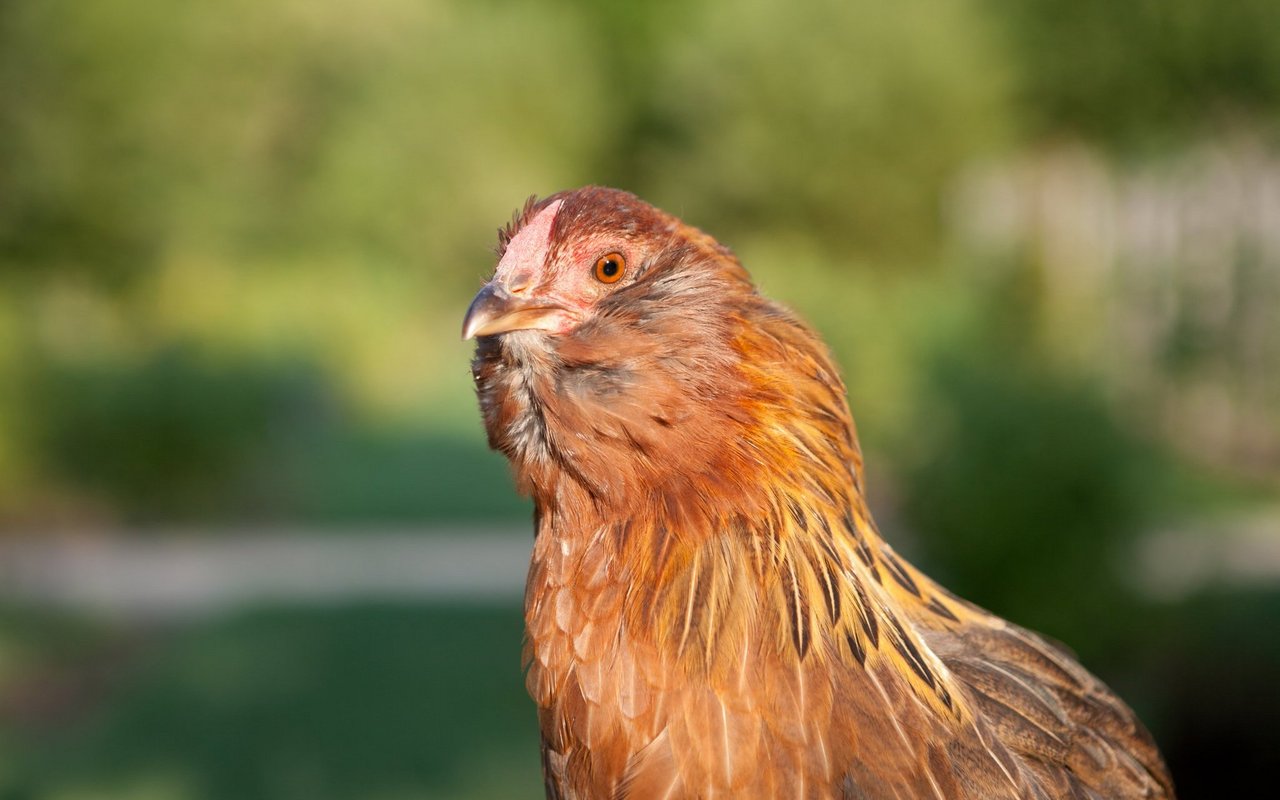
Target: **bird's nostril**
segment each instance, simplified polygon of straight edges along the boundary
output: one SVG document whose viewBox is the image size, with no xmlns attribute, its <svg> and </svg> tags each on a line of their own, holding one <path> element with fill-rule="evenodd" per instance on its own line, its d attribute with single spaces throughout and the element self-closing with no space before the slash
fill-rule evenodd
<svg viewBox="0 0 1280 800">
<path fill-rule="evenodd" d="M 532 274 L 528 272 L 520 272 L 513 275 L 507 283 L 506 290 L 513 295 L 519 295 L 527 292 L 532 283 Z"/>
</svg>

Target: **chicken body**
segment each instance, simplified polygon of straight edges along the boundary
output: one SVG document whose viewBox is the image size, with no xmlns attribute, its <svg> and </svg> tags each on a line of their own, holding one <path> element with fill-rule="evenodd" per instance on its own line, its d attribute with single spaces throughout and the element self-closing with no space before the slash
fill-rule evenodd
<svg viewBox="0 0 1280 800">
<path fill-rule="evenodd" d="M 953 596 L 897 556 L 879 535 L 863 497 L 861 457 L 841 381 L 824 345 L 801 320 L 759 294 L 737 258 L 707 235 L 621 191 L 590 187 L 531 202 L 499 236 L 499 266 L 468 312 L 463 335 L 479 337 L 473 371 L 490 444 L 510 459 L 520 488 L 535 500 L 536 535 L 525 601 L 527 686 L 538 707 L 547 795 L 554 798 L 1113 798 L 1172 798 L 1172 785 L 1150 736 L 1127 707 L 1058 646 Z"/>
</svg>

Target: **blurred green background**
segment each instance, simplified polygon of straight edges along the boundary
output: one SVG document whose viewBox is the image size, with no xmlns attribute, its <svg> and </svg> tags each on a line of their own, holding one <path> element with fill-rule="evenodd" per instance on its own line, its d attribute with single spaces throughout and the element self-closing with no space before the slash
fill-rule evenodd
<svg viewBox="0 0 1280 800">
<path fill-rule="evenodd" d="M 528 506 L 514 494 L 503 460 L 486 451 L 458 330 L 463 310 L 491 266 L 494 231 L 527 196 L 595 182 L 628 188 L 731 244 L 766 291 L 814 321 L 841 360 L 867 454 L 873 505 L 890 540 L 960 594 L 1065 641 L 1136 707 L 1162 744 L 1184 797 L 1258 796 L 1280 740 L 1280 326 L 1280 35 L 1273 2 L 1030 0 L 657 2 L 398 0 L 161 3 L 156 0 L 48 0 L 0 4 L 0 667 L 0 800 L 540 797 L 533 712 L 520 680 L 518 574 L 507 595 L 326 591 L 325 575 L 301 571 L 305 600 L 252 596 L 184 608 L 113 603 L 95 552 L 125 547 L 135 594 L 155 581 L 187 588 L 209 578 L 199 554 L 258 544 L 280 530 L 301 555 L 328 542 L 406 532 L 429 552 L 442 531 L 527 543 Z M 33 592 L 43 550 L 86 565 Z M 170 573 L 148 553 L 185 551 L 191 571 Z"/>
</svg>

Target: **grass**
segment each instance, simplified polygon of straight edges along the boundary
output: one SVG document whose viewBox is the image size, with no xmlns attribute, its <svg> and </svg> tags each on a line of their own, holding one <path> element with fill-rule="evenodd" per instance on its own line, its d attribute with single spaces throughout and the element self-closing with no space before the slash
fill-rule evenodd
<svg viewBox="0 0 1280 800">
<path fill-rule="evenodd" d="M 28 678 L 7 681 L 0 719 L 0 799 L 115 798 L 325 800 L 351 798 L 507 798 L 539 796 L 536 716 L 523 688 L 520 667 L 521 618 L 518 609 L 371 605 L 317 610 L 259 610 L 170 632 L 70 634 L 80 623 L 39 615 L 8 615 L 1 634 L 19 650 L 43 652 L 42 658 L 27 659 Z M 70 638 L 79 646 L 58 645 Z"/>
<path fill-rule="evenodd" d="M 369 604 L 328 608 L 258 609 L 167 630 L 144 630 L 41 611 L 0 609 L 0 800 L 388 800 L 540 798 L 536 720 L 520 674 L 521 619 L 517 608 Z M 1280 644 L 1269 634 L 1280 611 L 1280 592 L 1219 590 L 1145 613 L 1149 625 L 1134 632 L 1124 651 L 1090 665 L 1134 706 L 1157 735 L 1184 797 L 1255 796 L 1277 745 L 1274 721 L 1280 709 L 1272 684 L 1280 662 Z"/>
</svg>

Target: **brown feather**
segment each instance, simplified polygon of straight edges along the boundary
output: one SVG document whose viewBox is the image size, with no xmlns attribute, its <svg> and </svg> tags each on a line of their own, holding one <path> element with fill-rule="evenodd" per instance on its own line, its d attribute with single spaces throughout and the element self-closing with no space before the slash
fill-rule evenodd
<svg viewBox="0 0 1280 800">
<path fill-rule="evenodd" d="M 570 798 L 785 797 L 842 798 L 1172 798 L 1172 784 L 1150 737 L 1125 705 L 1059 647 L 952 596 L 893 552 L 881 539 L 864 500 L 861 459 L 842 384 L 828 353 L 812 331 L 792 314 L 759 295 L 738 260 L 711 237 L 621 191 L 590 187 L 527 204 L 500 234 L 495 281 L 533 281 L 524 303 L 558 304 L 573 321 L 565 330 L 511 328 L 480 339 L 473 369 L 490 445 L 510 458 L 520 488 L 536 502 L 536 535 L 525 602 L 527 686 L 539 709 L 548 796 Z M 615 284 L 592 283 L 591 267 L 603 253 L 622 253 L 628 270 Z"/>
</svg>

